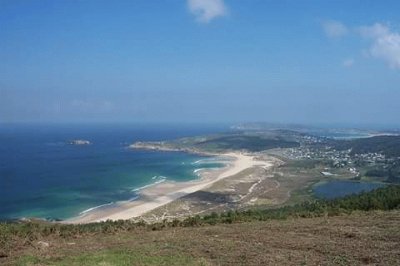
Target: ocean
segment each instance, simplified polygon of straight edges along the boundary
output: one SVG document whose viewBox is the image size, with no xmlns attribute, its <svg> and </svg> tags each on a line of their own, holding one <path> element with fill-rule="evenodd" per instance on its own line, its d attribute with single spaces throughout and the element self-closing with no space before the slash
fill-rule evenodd
<svg viewBox="0 0 400 266">
<path fill-rule="evenodd" d="M 209 126 L 177 125 L 118 125 L 104 124 L 100 125 L 32 124 L 0 125 L 0 220 L 17 219 L 25 217 L 33 217 L 54 220 L 61 220 L 77 216 L 93 208 L 110 205 L 116 202 L 137 199 L 139 190 L 144 187 L 167 180 L 186 181 L 198 178 L 196 170 L 202 168 L 218 168 L 224 165 L 204 156 L 178 152 L 162 152 L 128 149 L 128 145 L 136 141 L 156 141 L 228 131 L 228 127 L 213 125 Z M 76 139 L 90 140 L 91 145 L 72 145 L 67 142 Z"/>
</svg>

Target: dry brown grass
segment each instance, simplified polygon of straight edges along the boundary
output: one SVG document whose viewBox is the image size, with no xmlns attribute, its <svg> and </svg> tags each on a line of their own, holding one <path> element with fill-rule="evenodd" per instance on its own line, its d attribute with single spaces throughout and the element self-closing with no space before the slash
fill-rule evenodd
<svg viewBox="0 0 400 266">
<path fill-rule="evenodd" d="M 15 263 L 26 264 L 76 265 L 83 264 L 89 265 L 104 261 L 103 265 L 166 265 L 171 264 L 206 265 L 389 265 L 400 265 L 400 211 L 388 212 L 362 212 L 344 216 L 315 218 L 309 219 L 301 218 L 282 221 L 277 220 L 271 221 L 185 228 L 167 228 L 160 231 L 151 231 L 141 228 L 128 232 L 112 234 L 101 234 L 87 235 L 83 237 L 65 239 L 53 236 L 40 240 L 49 243 L 49 247 L 41 247 L 37 244 L 27 246 L 20 244 L 15 246 L 9 256 L 0 259 L 0 264 L 6 265 Z M 110 263 L 106 263 L 108 256 L 116 256 L 120 256 Z"/>
</svg>

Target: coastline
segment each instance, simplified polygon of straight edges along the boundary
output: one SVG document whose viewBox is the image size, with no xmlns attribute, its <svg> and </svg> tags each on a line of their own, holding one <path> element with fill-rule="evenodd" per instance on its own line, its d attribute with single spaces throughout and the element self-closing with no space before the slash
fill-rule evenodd
<svg viewBox="0 0 400 266">
<path fill-rule="evenodd" d="M 199 179 L 183 182 L 167 181 L 150 186 L 139 191 L 139 199 L 132 201 L 117 202 L 114 207 L 103 209 L 94 209 L 76 217 L 62 221 L 62 223 L 70 223 L 74 224 L 98 222 L 109 220 L 124 220 L 138 217 L 150 211 L 167 204 L 181 197 L 206 188 L 221 180 L 237 174 L 246 169 L 257 166 L 261 166 L 265 168 L 271 167 L 272 163 L 268 161 L 261 161 L 256 159 L 254 155 L 234 152 L 219 154 L 207 154 L 222 158 L 231 158 L 232 160 L 225 167 L 218 169 L 210 169 L 199 172 Z"/>
</svg>

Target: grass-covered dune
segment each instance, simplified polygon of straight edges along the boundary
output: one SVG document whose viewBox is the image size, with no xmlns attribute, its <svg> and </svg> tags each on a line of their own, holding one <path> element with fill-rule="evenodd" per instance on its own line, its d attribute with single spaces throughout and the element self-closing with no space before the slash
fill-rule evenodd
<svg viewBox="0 0 400 266">
<path fill-rule="evenodd" d="M 300 143 L 291 140 L 287 140 L 281 137 L 274 137 L 243 135 L 227 135 L 208 139 L 197 143 L 196 142 L 195 146 L 203 150 L 218 150 L 216 151 L 225 150 L 245 150 L 255 152 L 261 151 L 274 148 L 285 148 L 298 147 Z"/>
<path fill-rule="evenodd" d="M 298 137 L 300 133 L 293 132 L 267 131 L 269 132 L 255 133 L 242 132 L 230 133 L 224 133 L 211 135 L 183 138 L 174 140 L 158 142 L 137 142 L 132 146 L 136 148 L 152 148 L 176 150 L 196 151 L 207 152 L 215 152 L 238 151 L 245 150 L 251 152 L 257 152 L 275 148 L 288 148 L 299 147 Z"/>
<path fill-rule="evenodd" d="M 239 264 L 306 264 L 310 263 L 353 264 L 372 263 L 395 265 L 400 262 L 398 250 L 400 243 L 400 186 L 389 186 L 374 191 L 331 201 L 316 201 L 275 209 L 230 212 L 205 216 L 190 217 L 184 220 L 149 224 L 127 221 L 106 222 L 80 225 L 68 225 L 37 222 L 4 223 L 0 224 L 0 264 L 9 265 L 135 265 L 190 265 Z M 354 248 L 361 245 L 364 249 Z"/>
</svg>

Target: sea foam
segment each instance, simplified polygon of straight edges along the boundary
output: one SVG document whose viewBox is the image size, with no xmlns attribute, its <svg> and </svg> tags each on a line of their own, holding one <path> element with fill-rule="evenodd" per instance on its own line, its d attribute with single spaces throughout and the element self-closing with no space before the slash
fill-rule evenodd
<svg viewBox="0 0 400 266">
<path fill-rule="evenodd" d="M 109 202 L 111 203 L 108 203 L 97 206 L 90 208 L 79 213 L 81 215 L 85 214 L 91 211 L 104 207 L 109 206 L 114 204 L 114 202 Z"/>
<path fill-rule="evenodd" d="M 153 175 L 152 180 L 160 179 L 150 184 L 145 185 L 141 187 L 130 190 L 133 192 L 136 192 L 144 189 L 155 185 L 158 184 L 162 183 L 166 181 L 167 177 L 163 176 L 154 176 Z"/>
</svg>

